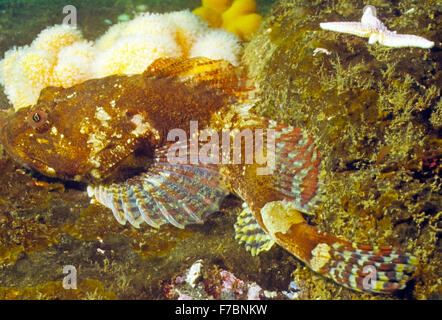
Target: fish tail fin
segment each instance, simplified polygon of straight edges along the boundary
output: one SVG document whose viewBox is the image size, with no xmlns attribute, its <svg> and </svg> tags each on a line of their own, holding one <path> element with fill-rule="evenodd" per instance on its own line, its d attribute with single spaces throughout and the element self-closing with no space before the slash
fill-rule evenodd
<svg viewBox="0 0 442 320">
<path fill-rule="evenodd" d="M 231 96 L 242 99 L 251 97 L 254 87 L 252 81 L 248 80 L 245 72 L 240 68 L 231 65 L 228 61 L 222 60 L 214 60 L 202 57 L 194 58 L 160 58 L 156 60 L 144 71 L 143 75 L 148 76 L 176 77 L 186 82 L 197 85 L 204 85 L 212 89 L 217 89 Z"/>
</svg>

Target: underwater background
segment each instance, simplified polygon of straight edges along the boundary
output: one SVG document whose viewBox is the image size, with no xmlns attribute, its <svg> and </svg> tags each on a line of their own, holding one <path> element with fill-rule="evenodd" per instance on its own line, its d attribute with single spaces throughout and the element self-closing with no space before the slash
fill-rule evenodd
<svg viewBox="0 0 442 320">
<path fill-rule="evenodd" d="M 22 168 L 0 149 L 0 299 L 147 299 L 206 298 L 331 299 L 442 299 L 441 208 L 441 181 L 440 177 L 442 106 L 440 98 L 441 76 L 441 3 L 437 1 L 301 1 L 297 0 L 273 1 L 256 1 L 263 22 L 251 40 L 245 43 L 242 61 L 259 87 L 261 98 L 255 109 L 259 114 L 309 130 L 314 136 L 324 162 L 323 180 L 327 181 L 326 199 L 312 214 L 310 222 L 322 230 L 359 243 L 390 245 L 413 253 L 420 261 L 418 272 L 406 289 L 392 296 L 376 295 L 351 291 L 317 275 L 285 250 L 276 246 L 254 258 L 235 239 L 234 223 L 241 210 L 241 201 L 233 196 L 226 199 L 219 213 L 212 214 L 204 225 L 194 225 L 182 230 L 166 225 L 157 230 L 144 225 L 139 230 L 118 224 L 108 209 L 90 202 L 84 187 L 78 184 L 51 180 Z M 137 12 L 166 12 L 200 7 L 201 1 L 158 0 L 146 1 L 109 0 L 75 1 L 0 1 L 0 59 L 10 47 L 29 45 L 44 28 L 63 22 L 63 6 L 70 4 L 77 8 L 78 26 L 86 39 L 95 40 L 113 24 L 134 17 Z M 436 42 L 431 50 L 416 48 L 391 48 L 368 44 L 367 39 L 321 30 L 318 23 L 330 21 L 358 21 L 366 4 L 374 5 L 386 26 L 401 33 L 416 34 Z M 78 286 L 77 290 L 64 290 L 62 283 L 66 264 L 77 268 Z M 0 89 L 0 126 L 12 106 Z M 182 281 L 196 266 L 199 271 L 198 285 L 190 286 Z M 317 47 L 327 51 L 316 53 Z"/>
</svg>

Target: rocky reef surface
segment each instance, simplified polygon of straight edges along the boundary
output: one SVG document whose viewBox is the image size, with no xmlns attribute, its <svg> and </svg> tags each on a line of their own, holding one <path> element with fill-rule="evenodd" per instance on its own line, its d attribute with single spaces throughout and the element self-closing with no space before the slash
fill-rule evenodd
<svg viewBox="0 0 442 320">
<path fill-rule="evenodd" d="M 441 71 L 440 28 L 441 18 L 437 4 L 432 1 L 408 1 L 393 3 L 389 1 L 375 1 L 369 4 L 376 6 L 378 16 L 389 29 L 400 33 L 420 35 L 435 42 L 436 46 L 432 50 L 415 48 L 391 48 L 369 44 L 366 38 L 319 29 L 320 22 L 339 21 L 359 21 L 364 7 L 359 3 L 348 1 L 308 1 L 288 0 L 279 1 L 257 35 L 247 47 L 243 61 L 249 66 L 251 77 L 259 83 L 261 100 L 255 109 L 260 114 L 307 129 L 313 134 L 323 160 L 322 178 L 326 181 L 326 195 L 321 206 L 313 213 L 312 222 L 323 230 L 356 242 L 377 245 L 390 245 L 414 253 L 421 263 L 417 276 L 398 297 L 424 299 L 441 298 L 441 186 L 440 178 L 442 107 L 440 96 Z M 313 273 L 300 266 L 294 271 L 294 278 L 306 285 L 305 298 L 354 298 L 362 296 L 356 294 L 346 295 L 345 290 L 325 281 L 316 281 Z"/>
</svg>

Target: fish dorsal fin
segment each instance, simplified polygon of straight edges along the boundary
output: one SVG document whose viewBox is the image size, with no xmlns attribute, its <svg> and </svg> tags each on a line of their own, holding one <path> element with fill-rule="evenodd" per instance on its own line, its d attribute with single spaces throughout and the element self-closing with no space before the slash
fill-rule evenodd
<svg viewBox="0 0 442 320">
<path fill-rule="evenodd" d="M 255 256 L 264 251 L 269 251 L 275 242 L 269 235 L 264 232 L 258 223 L 255 219 L 252 212 L 247 206 L 239 215 L 236 222 L 234 226 L 236 235 L 235 236 L 239 243 L 244 243 L 247 251 L 251 252 L 252 256 Z"/>
<path fill-rule="evenodd" d="M 246 74 L 239 68 L 232 65 L 227 61 L 223 60 L 214 60 L 202 57 L 197 57 L 188 59 L 184 58 L 160 58 L 156 60 L 144 71 L 143 75 L 149 77 L 175 77 L 181 81 L 193 85 L 204 85 L 209 88 L 221 90 L 224 93 L 237 98 L 248 98 L 250 91 L 254 89 L 252 82 L 248 80 Z"/>
</svg>

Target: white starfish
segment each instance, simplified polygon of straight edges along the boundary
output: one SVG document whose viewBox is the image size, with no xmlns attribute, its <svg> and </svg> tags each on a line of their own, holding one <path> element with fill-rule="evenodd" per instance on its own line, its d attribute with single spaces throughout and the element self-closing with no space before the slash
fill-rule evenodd
<svg viewBox="0 0 442 320">
<path fill-rule="evenodd" d="M 434 42 L 428 40 L 420 36 L 405 34 L 397 34 L 396 31 L 390 31 L 376 16 L 376 11 L 375 7 L 369 5 L 364 7 L 361 22 L 336 22 L 320 23 L 320 28 L 327 30 L 352 34 L 357 36 L 369 38 L 369 45 L 378 42 L 382 45 L 390 47 L 411 47 L 430 48 L 434 46 Z"/>
</svg>

